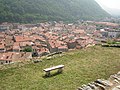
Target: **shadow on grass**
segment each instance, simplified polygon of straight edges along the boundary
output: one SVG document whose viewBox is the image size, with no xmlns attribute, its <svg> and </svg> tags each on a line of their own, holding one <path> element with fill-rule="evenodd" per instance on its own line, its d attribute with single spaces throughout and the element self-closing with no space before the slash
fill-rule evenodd
<svg viewBox="0 0 120 90">
<path fill-rule="evenodd" d="M 51 78 L 58 75 L 63 74 L 63 72 L 59 73 L 61 72 L 58 72 L 51 74 L 48 76 L 45 75 L 41 77 L 45 78 L 43 79 L 50 78 Z"/>
</svg>

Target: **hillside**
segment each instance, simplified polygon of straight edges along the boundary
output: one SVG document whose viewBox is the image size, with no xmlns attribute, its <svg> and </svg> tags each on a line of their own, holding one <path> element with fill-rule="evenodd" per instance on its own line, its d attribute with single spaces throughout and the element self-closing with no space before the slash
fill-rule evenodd
<svg viewBox="0 0 120 90">
<path fill-rule="evenodd" d="M 113 48 L 96 46 L 95 47 L 87 48 L 88 49 L 77 50 L 69 52 L 64 53 L 64 55 L 62 56 L 57 56 L 52 59 L 48 60 L 45 59 L 41 62 L 36 64 L 32 64 L 21 66 L 23 67 L 17 67 L 21 65 L 19 65 L 18 64 L 16 68 L 15 67 L 10 69 L 2 70 L 0 70 L 0 90 L 75 90 L 79 87 L 84 84 L 86 84 L 99 78 L 102 79 L 102 78 L 106 79 L 110 77 L 110 75 L 112 75 L 120 71 L 120 48 Z M 43 69 L 53 66 L 59 65 L 61 64 L 65 65 L 65 67 L 63 73 L 49 78 L 45 78 L 43 77 L 44 75 Z"/>
<path fill-rule="evenodd" d="M 0 0 L 0 22 L 8 21 L 11 22 L 27 22 L 40 21 L 38 20 L 43 21 L 56 20 L 71 21 L 79 19 L 89 20 L 98 19 L 108 16 L 110 15 L 108 14 L 93 0 Z"/>
</svg>

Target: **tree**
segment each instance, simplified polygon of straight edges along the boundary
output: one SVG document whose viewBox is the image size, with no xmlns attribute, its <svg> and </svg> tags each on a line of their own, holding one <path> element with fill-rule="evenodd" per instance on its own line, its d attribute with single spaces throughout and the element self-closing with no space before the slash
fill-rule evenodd
<svg viewBox="0 0 120 90">
<path fill-rule="evenodd" d="M 25 52 L 32 52 L 32 48 L 33 47 L 29 46 L 27 47 L 22 51 Z"/>
</svg>

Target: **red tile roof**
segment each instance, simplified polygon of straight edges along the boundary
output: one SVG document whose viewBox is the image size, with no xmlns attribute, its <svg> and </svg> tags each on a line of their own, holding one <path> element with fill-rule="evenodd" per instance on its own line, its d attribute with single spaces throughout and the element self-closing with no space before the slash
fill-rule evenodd
<svg viewBox="0 0 120 90">
<path fill-rule="evenodd" d="M 5 53 L 0 53 L 0 60 L 11 61 L 12 59 L 13 52 L 12 54 L 12 52 L 9 52 Z"/>
<path fill-rule="evenodd" d="M 18 49 L 16 50 L 20 49 L 20 45 L 19 44 L 21 43 L 17 42 L 14 42 L 13 46 L 13 50 L 15 50 Z"/>
<path fill-rule="evenodd" d="M 32 41 L 30 40 L 32 39 L 27 36 L 16 36 L 14 37 L 16 42 L 21 42 L 28 41 Z"/>
<path fill-rule="evenodd" d="M 1 46 L 0 44 L 0 49 L 4 49 L 5 47 L 3 43 Z"/>
</svg>

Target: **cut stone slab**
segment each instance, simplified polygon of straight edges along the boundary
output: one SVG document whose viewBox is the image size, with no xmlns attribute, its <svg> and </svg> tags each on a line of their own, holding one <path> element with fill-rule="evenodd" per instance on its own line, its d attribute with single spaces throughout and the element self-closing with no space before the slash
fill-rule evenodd
<svg viewBox="0 0 120 90">
<path fill-rule="evenodd" d="M 109 86 L 109 87 L 113 85 L 110 81 L 102 79 L 98 79 L 94 82 L 101 84 L 105 86 Z"/>
</svg>

